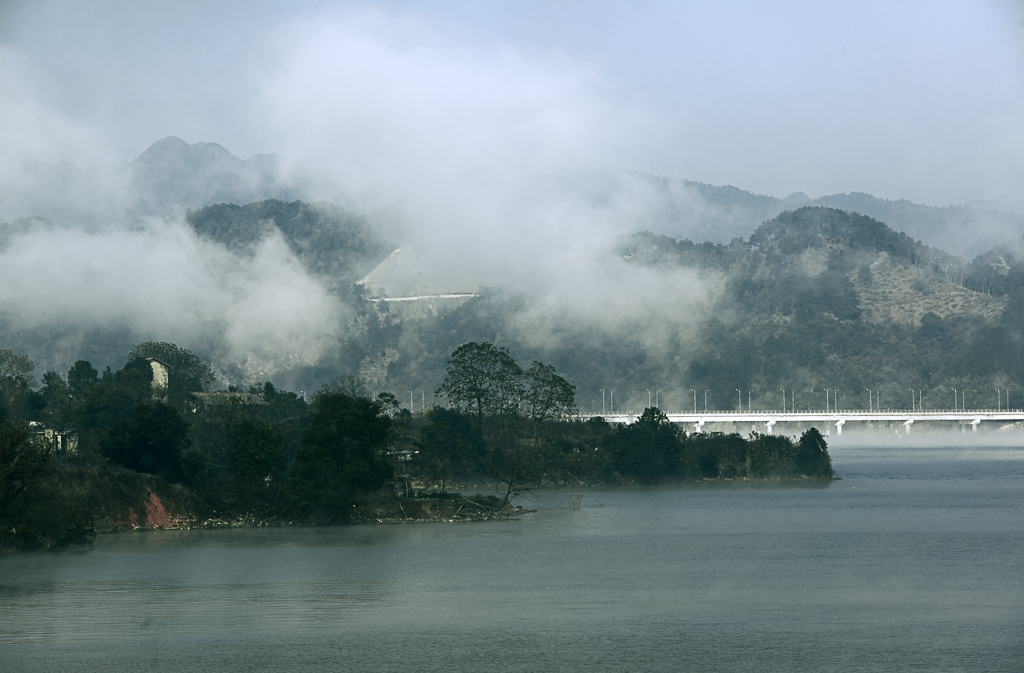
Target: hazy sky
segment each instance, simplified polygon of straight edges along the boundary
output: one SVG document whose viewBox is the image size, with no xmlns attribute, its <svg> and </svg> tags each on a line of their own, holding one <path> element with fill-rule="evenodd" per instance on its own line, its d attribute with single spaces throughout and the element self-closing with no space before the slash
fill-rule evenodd
<svg viewBox="0 0 1024 673">
<path fill-rule="evenodd" d="M 68 160 L 80 165 L 126 162 L 164 135 L 220 143 L 240 157 L 269 151 L 328 163 L 364 190 L 388 189 L 375 173 L 413 182 L 438 168 L 443 173 L 490 171 L 500 181 L 502 166 L 537 167 L 537 181 L 520 181 L 525 190 L 568 167 L 625 168 L 739 187 L 780 197 L 799 190 L 813 196 L 854 190 L 939 205 L 1003 196 L 1024 199 L 1024 3 L 1009 0 L 883 1 L 585 2 L 581 1 L 405 2 L 55 2 L 0 0 L 0 169 L 13 170 L 25 160 Z"/>
</svg>

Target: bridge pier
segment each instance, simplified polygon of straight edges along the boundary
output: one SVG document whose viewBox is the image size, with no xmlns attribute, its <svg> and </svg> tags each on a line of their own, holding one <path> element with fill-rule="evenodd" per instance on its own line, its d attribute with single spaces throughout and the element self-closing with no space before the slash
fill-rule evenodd
<svg viewBox="0 0 1024 673">
<path fill-rule="evenodd" d="M 909 435 L 910 430 L 910 426 L 915 422 L 914 419 L 907 419 L 903 424 L 905 427 L 905 432 Z"/>
<path fill-rule="evenodd" d="M 770 420 L 766 422 L 766 434 L 771 435 L 773 434 L 773 427 L 776 423 L 776 421 L 774 420 Z"/>
<path fill-rule="evenodd" d="M 845 419 L 840 419 L 835 423 L 837 432 L 837 436 L 841 436 L 842 434 L 843 425 L 846 423 Z"/>
</svg>

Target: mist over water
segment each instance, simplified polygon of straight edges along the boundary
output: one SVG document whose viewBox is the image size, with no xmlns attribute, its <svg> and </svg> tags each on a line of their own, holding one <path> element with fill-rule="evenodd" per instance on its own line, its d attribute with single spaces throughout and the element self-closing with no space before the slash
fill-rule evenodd
<svg viewBox="0 0 1024 673">
<path fill-rule="evenodd" d="M 832 451 L 840 480 L 827 485 L 744 484 L 585 492 L 580 510 L 568 507 L 568 492 L 539 491 L 529 505 L 538 511 L 513 522 L 368 527 L 164 532 L 102 536 L 91 550 L 0 558 L 0 642 L 7 661 L 29 671 L 469 670 L 860 671 L 1020 671 L 1024 656 L 1024 450 L 1009 446 L 866 448 L 850 442 Z"/>
</svg>

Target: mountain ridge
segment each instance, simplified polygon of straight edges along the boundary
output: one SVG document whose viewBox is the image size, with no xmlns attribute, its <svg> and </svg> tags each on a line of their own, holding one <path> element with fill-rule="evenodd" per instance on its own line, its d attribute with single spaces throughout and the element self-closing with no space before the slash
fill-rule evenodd
<svg viewBox="0 0 1024 673">
<path fill-rule="evenodd" d="M 784 211 L 803 206 L 821 206 L 856 212 L 882 221 L 914 238 L 946 251 L 955 250 L 969 259 L 995 246 L 1024 235 L 1024 214 L 1000 211 L 975 205 L 926 206 L 904 199 L 890 200 L 857 191 L 822 196 L 812 199 L 800 192 L 781 198 L 758 194 L 730 185 L 719 186 L 678 178 L 646 175 L 646 181 L 660 191 L 662 200 L 660 228 L 664 234 L 693 239 L 703 238 L 717 242 L 726 242 L 736 236 L 743 236 L 762 222 L 774 218 Z M 971 237 L 963 236 L 963 231 L 972 231 Z"/>
<path fill-rule="evenodd" d="M 622 282 L 601 291 L 627 293 L 643 287 L 644 297 L 604 295 L 584 312 L 567 312 L 555 288 L 471 287 L 475 291 L 419 311 L 386 302 L 388 281 L 398 289 L 467 290 L 420 282 L 404 268 L 379 268 L 388 260 L 401 267 L 401 257 L 390 253 L 407 242 L 388 235 L 375 221 L 336 206 L 272 197 L 239 205 L 221 199 L 245 198 L 280 184 L 246 181 L 247 170 L 258 176 L 276 159 L 239 159 L 219 145 L 168 137 L 155 144 L 124 169 L 147 193 L 113 204 L 139 212 L 180 213 L 199 240 L 229 254 L 215 274 L 240 301 L 227 307 L 233 316 L 258 316 L 259 296 L 238 291 L 233 269 L 247 269 L 249 286 L 268 292 L 273 270 L 253 266 L 253 245 L 264 240 L 287 243 L 289 254 L 266 257 L 299 270 L 282 276 L 302 288 L 327 291 L 309 346 L 317 361 L 289 357 L 294 341 L 305 338 L 302 325 L 261 325 L 259 317 L 230 319 L 231 331 L 218 334 L 220 317 L 195 328 L 197 342 L 179 344 L 209 355 L 224 372 L 239 372 L 231 354 L 250 352 L 255 336 L 279 327 L 280 362 L 297 363 L 266 374 L 287 387 L 309 390 L 339 371 L 362 374 L 376 390 L 434 391 L 449 354 L 467 340 L 507 345 L 523 357 L 554 364 L 579 386 L 581 407 L 594 410 L 600 390 L 615 388 L 623 404 L 640 405 L 649 386 L 679 400 L 683 390 L 709 389 L 713 404 L 726 409 L 735 390 L 838 388 L 849 394 L 872 386 L 975 389 L 1024 385 L 1024 324 L 1024 256 L 1018 231 L 967 262 L 879 217 L 826 206 L 797 192 L 781 199 L 740 190 L 666 178 L 644 178 L 664 192 L 647 233 L 625 234 L 620 248 L 600 260 Z M 62 368 L 79 356 L 112 366 L 146 327 L 116 309 L 108 319 L 79 324 L 63 315 L 58 323 L 26 328 L 9 306 L 0 311 L 0 343 L 38 359 L 40 366 Z M 87 225 L 71 217 L 3 226 L 0 254 L 18 242 Z M 843 196 L 843 207 L 863 203 L 923 217 L 964 213 L 854 193 Z M 86 264 L 86 284 L 104 268 Z M 236 350 L 225 346 L 230 332 L 239 342 Z M 133 292 L 130 279 L 115 286 Z M 690 304 L 667 300 L 692 295 Z M 176 245 L 174 238 L 162 238 L 159 245 Z M 63 174 L 83 174 L 64 165 Z"/>
<path fill-rule="evenodd" d="M 307 198 L 305 190 L 283 178 L 280 159 L 275 154 L 257 154 L 243 160 L 215 142 L 188 142 L 171 134 L 151 144 L 132 160 L 120 166 L 95 166 L 84 170 L 71 164 L 40 164 L 26 172 L 16 189 L 0 189 L 0 222 L 38 216 L 55 221 L 76 220 L 97 225 L 119 211 L 129 218 L 183 216 L 186 211 L 220 203 L 247 204 L 275 198 L 286 202 Z M 653 187 L 652 215 L 636 229 L 649 229 L 675 237 L 724 243 L 734 237 L 745 237 L 760 224 L 794 208 L 817 205 L 851 211 L 873 217 L 929 245 L 970 258 L 1024 234 L 1024 204 L 1008 198 L 959 205 L 929 206 L 903 199 L 891 200 L 856 191 L 820 196 L 813 199 L 799 191 L 782 198 L 755 193 L 732 185 L 716 185 L 670 176 L 658 176 L 632 171 L 628 172 Z"/>
</svg>

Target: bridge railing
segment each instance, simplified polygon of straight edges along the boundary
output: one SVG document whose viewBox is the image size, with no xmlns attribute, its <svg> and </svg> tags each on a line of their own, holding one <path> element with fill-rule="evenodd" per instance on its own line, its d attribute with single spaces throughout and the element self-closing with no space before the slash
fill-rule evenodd
<svg viewBox="0 0 1024 673">
<path fill-rule="evenodd" d="M 842 409 L 838 410 L 828 409 L 811 409 L 791 410 L 769 409 L 745 410 L 718 410 L 678 411 L 660 410 L 668 416 L 730 416 L 775 415 L 797 416 L 802 415 L 854 415 L 877 414 L 910 415 L 965 414 L 1024 414 L 1024 409 L 1018 408 L 1008 409 L 982 408 L 960 409 L 913 409 L 888 408 L 884 409 Z M 603 414 L 599 413 L 579 414 L 573 418 L 617 417 L 628 416 L 640 417 L 644 413 L 630 410 Z"/>
</svg>

